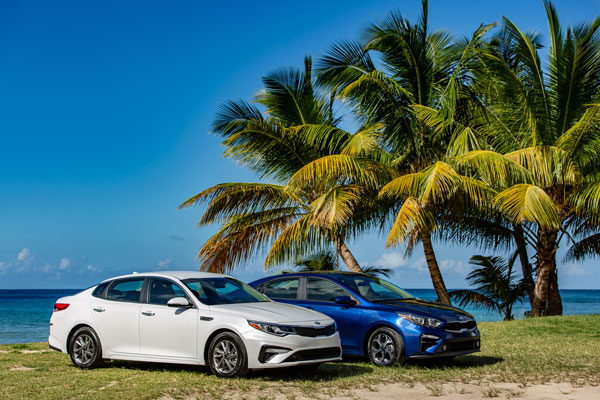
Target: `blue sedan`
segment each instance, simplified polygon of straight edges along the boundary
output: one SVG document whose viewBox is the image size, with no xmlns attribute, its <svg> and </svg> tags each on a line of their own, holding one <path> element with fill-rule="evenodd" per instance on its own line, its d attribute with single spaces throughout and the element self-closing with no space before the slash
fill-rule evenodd
<svg viewBox="0 0 600 400">
<path fill-rule="evenodd" d="M 274 300 L 313 309 L 329 316 L 336 321 L 345 355 L 367 355 L 374 364 L 382 366 L 390 366 L 402 362 L 406 359 L 447 357 L 446 358 L 480 351 L 480 335 L 474 318 L 468 313 L 458 308 L 422 300 L 413 296 L 391 283 L 376 277 L 364 274 L 334 271 L 325 273 L 321 272 L 289 273 L 261 279 L 249 284 Z"/>
</svg>

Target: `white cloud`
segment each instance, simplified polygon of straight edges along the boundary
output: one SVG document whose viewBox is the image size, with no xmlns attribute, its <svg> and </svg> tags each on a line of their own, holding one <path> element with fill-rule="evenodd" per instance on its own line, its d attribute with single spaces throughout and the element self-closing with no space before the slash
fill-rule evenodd
<svg viewBox="0 0 600 400">
<path fill-rule="evenodd" d="M 465 274 L 471 271 L 472 267 L 468 264 L 464 262 L 459 260 L 448 259 L 444 259 L 439 262 L 440 270 L 443 272 L 449 272 L 461 274 Z"/>
<path fill-rule="evenodd" d="M 4 262 L 0 262 L 0 275 L 2 275 L 8 270 L 9 264 L 9 263 Z"/>
<path fill-rule="evenodd" d="M 90 264 L 88 264 L 86 270 L 89 272 L 98 272 L 100 269 Z"/>
<path fill-rule="evenodd" d="M 173 265 L 173 260 L 168 258 L 166 259 L 165 259 L 158 261 L 156 268 L 159 269 L 168 269 L 172 267 Z"/>
<path fill-rule="evenodd" d="M 564 274 L 573 277 L 584 277 L 590 275 L 589 271 L 584 268 L 581 264 L 565 264 L 561 269 Z"/>
<path fill-rule="evenodd" d="M 60 261 L 59 265 L 58 263 L 58 269 L 61 270 L 61 271 L 66 269 L 71 266 L 71 261 L 67 258 L 62 258 Z"/>
<path fill-rule="evenodd" d="M 393 251 L 395 252 L 390 252 L 384 253 L 375 261 L 372 264 L 379 267 L 388 268 L 395 268 L 400 267 L 406 264 L 406 260 L 402 254 L 402 253 Z"/>
<path fill-rule="evenodd" d="M 17 262 L 19 262 L 25 264 L 30 264 L 35 258 L 35 257 L 29 248 L 25 247 L 18 253 L 17 258 Z"/>
<path fill-rule="evenodd" d="M 410 268 L 415 270 L 420 273 L 423 273 L 428 271 L 428 269 L 426 261 L 424 257 L 420 257 L 408 266 Z"/>
</svg>

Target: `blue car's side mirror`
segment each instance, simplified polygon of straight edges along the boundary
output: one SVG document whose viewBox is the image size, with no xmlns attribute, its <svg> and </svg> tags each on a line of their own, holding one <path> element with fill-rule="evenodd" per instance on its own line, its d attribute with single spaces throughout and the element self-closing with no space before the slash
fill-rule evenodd
<svg viewBox="0 0 600 400">
<path fill-rule="evenodd" d="M 339 296 L 335 298 L 334 301 L 336 304 L 340 304 L 348 306 L 352 306 L 358 303 L 349 296 Z"/>
</svg>

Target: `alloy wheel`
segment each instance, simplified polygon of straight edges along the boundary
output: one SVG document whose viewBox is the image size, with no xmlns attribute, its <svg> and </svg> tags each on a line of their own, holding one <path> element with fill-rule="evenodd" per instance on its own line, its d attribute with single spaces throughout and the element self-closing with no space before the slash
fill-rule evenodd
<svg viewBox="0 0 600 400">
<path fill-rule="evenodd" d="M 73 345 L 73 355 L 77 363 L 83 365 L 87 364 L 93 359 L 96 349 L 93 339 L 86 333 L 82 333 L 75 338 Z"/>
<path fill-rule="evenodd" d="M 387 365 L 393 362 L 396 356 L 396 347 L 394 342 L 392 338 L 388 335 L 384 333 L 380 333 L 374 337 L 371 341 L 371 349 L 372 357 L 375 362 L 380 365 Z"/>
<path fill-rule="evenodd" d="M 231 340 L 224 339 L 218 343 L 215 347 L 213 351 L 213 363 L 214 367 L 219 373 L 224 374 L 229 374 L 234 371 L 237 366 L 239 356 L 237 348 L 235 344 Z"/>
</svg>

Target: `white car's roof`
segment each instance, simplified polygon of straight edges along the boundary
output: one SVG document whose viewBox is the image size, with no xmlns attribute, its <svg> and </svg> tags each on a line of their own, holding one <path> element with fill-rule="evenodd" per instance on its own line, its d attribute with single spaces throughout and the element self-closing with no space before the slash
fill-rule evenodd
<svg viewBox="0 0 600 400">
<path fill-rule="evenodd" d="M 213 273 L 195 271 L 191 271 L 169 271 L 147 272 L 142 272 L 119 276 L 107 279 L 105 281 L 124 278 L 137 277 L 151 276 L 160 277 L 166 277 L 175 278 L 180 280 L 191 279 L 205 278 L 216 277 L 229 277 L 228 275 Z"/>
</svg>

